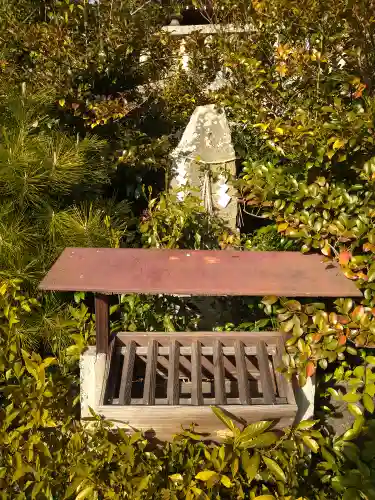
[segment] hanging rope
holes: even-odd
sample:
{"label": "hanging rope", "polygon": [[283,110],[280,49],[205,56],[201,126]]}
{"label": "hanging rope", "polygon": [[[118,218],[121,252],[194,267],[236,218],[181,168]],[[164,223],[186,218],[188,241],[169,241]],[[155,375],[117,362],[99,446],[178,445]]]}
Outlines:
{"label": "hanging rope", "polygon": [[210,171],[207,169],[205,172],[203,181],[202,190],[202,198],[204,203],[204,207],[206,211],[207,211],[209,215],[213,215],[213,203],[211,185],[211,178]]}

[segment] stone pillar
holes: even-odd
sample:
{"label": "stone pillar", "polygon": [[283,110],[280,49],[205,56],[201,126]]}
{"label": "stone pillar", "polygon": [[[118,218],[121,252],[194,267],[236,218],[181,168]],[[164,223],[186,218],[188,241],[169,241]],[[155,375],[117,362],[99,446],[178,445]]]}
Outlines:
{"label": "stone pillar", "polygon": [[[232,231],[236,231],[237,203],[236,193],[231,181],[236,177],[235,153],[231,140],[230,131],[225,112],[213,105],[198,106],[192,115],[179,144],[172,154],[175,167],[175,175],[171,182],[171,187],[176,189],[183,186],[187,186],[200,189],[202,200],[208,212],[217,215],[225,221],[227,225]],[[178,198],[183,201],[184,194],[181,190]]]}
{"label": "stone pillar", "polygon": [[96,412],[98,407],[100,399],[105,371],[106,359],[106,355],[103,353],[96,354],[96,346],[90,346],[81,354],[80,361],[80,392],[81,414],[81,419],[86,419],[92,417],[89,408],[90,406]]}

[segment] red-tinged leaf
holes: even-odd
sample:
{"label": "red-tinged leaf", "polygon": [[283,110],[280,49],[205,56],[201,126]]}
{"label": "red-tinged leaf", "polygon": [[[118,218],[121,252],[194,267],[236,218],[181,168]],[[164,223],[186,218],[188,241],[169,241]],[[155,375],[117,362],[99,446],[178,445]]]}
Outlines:
{"label": "red-tinged leaf", "polygon": [[346,278],[351,279],[353,280],[358,279],[356,274],[351,271],[350,269],[347,269],[343,271],[343,275],[344,274]]}
{"label": "red-tinged leaf", "polygon": [[322,336],[321,334],[313,334],[312,338],[314,342],[319,342],[321,340]]}
{"label": "red-tinged leaf", "polygon": [[357,278],[359,279],[363,279],[364,281],[368,281],[368,276],[361,271],[357,273]]}
{"label": "red-tinged leaf", "polygon": [[367,85],[362,83],[360,83],[357,87],[356,93],[355,91],[353,95],[356,100],[357,98],[361,98],[364,90],[366,89]]}
{"label": "red-tinged leaf", "polygon": [[314,363],[311,361],[309,361],[306,366],[306,376],[309,377],[310,377],[314,375],[316,371],[316,367]]}
{"label": "red-tinged leaf", "polygon": [[356,307],[355,308],[352,312],[351,315],[354,321],[360,321],[361,317],[363,316],[365,311],[364,312],[364,307],[361,305],[360,305]]}
{"label": "red-tinged leaf", "polygon": [[344,335],[340,335],[338,340],[338,344],[341,346],[345,345],[347,341],[347,337]]}
{"label": "red-tinged leaf", "polygon": [[345,316],[339,315],[337,318],[339,323],[343,325],[344,325],[348,324],[350,320]]}
{"label": "red-tinged leaf", "polygon": [[339,261],[340,265],[345,266],[348,264],[351,258],[351,253],[348,251],[342,251],[339,255]]}
{"label": "red-tinged leaf", "polygon": [[374,252],[375,254],[375,245],[368,242],[363,245],[363,251],[366,252]]}

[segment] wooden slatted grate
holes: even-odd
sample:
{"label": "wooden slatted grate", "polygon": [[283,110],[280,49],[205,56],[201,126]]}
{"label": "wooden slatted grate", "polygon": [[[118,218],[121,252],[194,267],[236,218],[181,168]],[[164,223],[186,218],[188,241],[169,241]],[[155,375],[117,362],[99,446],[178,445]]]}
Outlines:
{"label": "wooden slatted grate", "polygon": [[295,402],[292,387],[277,369],[281,364],[284,338],[281,333],[235,332],[228,333],[214,332],[180,333],[167,334],[157,333],[138,334],[140,333],[120,333],[112,344],[107,363],[107,375],[104,380],[101,404],[126,406],[179,405],[203,406],[210,405],[292,405],[291,410],[295,415]]}

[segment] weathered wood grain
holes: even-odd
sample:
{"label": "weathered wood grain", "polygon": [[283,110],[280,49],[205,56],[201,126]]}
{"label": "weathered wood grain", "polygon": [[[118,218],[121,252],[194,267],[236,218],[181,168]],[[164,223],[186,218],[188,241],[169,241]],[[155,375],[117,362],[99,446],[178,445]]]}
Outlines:
{"label": "weathered wood grain", "polygon": [[263,396],[266,404],[272,405],[276,403],[276,397],[273,389],[272,382],[272,377],[269,365],[268,355],[264,341],[257,342],[257,356],[259,364],[260,372],[260,376],[262,388]]}
{"label": "weathered wood grain", "polygon": [[202,374],[201,351],[201,343],[197,340],[193,340],[191,347],[191,364],[192,368],[191,379],[191,404],[195,406],[203,404],[202,389]]}
{"label": "weathered wood grain", "polygon": [[178,342],[174,339],[170,342],[169,351],[169,358],[168,373],[167,392],[168,404],[173,405],[177,405],[179,401],[179,355],[180,347]]}
{"label": "weathered wood grain", "polygon": [[126,405],[130,404],[131,399],[131,395],[133,375],[134,365],[136,350],[136,344],[133,340],[127,343],[124,358],[119,396],[119,405]]}
{"label": "weathered wood grain", "polygon": [[155,403],[156,374],[157,362],[157,356],[158,344],[156,340],[153,339],[149,340],[148,349],[146,369],[144,386],[143,399],[143,405],[154,405]]}
{"label": "weathered wood grain", "polygon": [[248,373],[246,367],[244,345],[241,340],[236,340],[234,345],[236,363],[237,375],[238,383],[239,397],[241,404],[247,405],[250,404],[250,398],[248,377]]}

